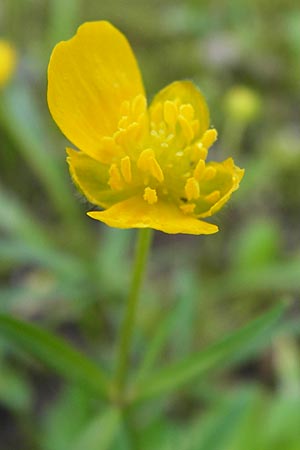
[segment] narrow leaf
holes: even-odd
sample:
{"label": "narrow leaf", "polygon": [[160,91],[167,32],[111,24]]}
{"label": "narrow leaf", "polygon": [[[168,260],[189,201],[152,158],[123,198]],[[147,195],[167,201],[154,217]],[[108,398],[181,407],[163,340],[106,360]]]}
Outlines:
{"label": "narrow leaf", "polygon": [[107,388],[108,384],[105,376],[101,369],[95,364],[78,351],[73,348],[62,339],[34,325],[11,317],[0,313],[0,334],[6,338],[11,342],[15,343],[32,354],[58,373],[67,379],[80,383],[87,389],[92,390],[104,398],[107,396]]}
{"label": "narrow leaf", "polygon": [[106,411],[92,420],[86,428],[76,440],[76,444],[72,448],[75,450],[108,450],[112,448],[112,445],[116,437],[118,429],[121,424],[121,416],[120,411],[113,407],[109,407]]}
{"label": "narrow leaf", "polygon": [[144,380],[137,389],[136,400],[138,401],[164,394],[176,389],[196,378],[201,376],[211,369],[215,369],[221,365],[240,359],[267,342],[272,335],[278,324],[285,307],[281,304],[269,312],[205,350],[197,353],[180,362],[173,364],[157,373],[150,376]]}

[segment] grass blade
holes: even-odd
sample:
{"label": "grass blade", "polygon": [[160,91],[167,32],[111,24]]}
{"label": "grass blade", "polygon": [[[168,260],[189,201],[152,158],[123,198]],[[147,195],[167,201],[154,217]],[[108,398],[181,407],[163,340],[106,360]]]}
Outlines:
{"label": "grass blade", "polygon": [[107,398],[108,383],[104,374],[100,368],[81,353],[73,348],[62,339],[32,324],[16,319],[4,314],[0,314],[0,335],[8,339],[11,343],[15,343],[39,359],[45,364],[67,379],[74,381],[83,385],[84,387],[93,391],[103,398]]}

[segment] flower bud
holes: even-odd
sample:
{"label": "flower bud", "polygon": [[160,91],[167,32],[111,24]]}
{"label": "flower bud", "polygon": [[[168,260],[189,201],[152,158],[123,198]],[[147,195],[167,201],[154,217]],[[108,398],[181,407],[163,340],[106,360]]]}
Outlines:
{"label": "flower bud", "polygon": [[0,39],[0,88],[6,84],[12,77],[15,70],[17,57],[15,48],[8,41]]}
{"label": "flower bud", "polygon": [[234,119],[238,121],[250,122],[256,118],[260,114],[261,108],[261,100],[258,94],[253,90],[247,87],[243,86],[236,86],[229,90],[225,98],[224,106],[227,113]]}

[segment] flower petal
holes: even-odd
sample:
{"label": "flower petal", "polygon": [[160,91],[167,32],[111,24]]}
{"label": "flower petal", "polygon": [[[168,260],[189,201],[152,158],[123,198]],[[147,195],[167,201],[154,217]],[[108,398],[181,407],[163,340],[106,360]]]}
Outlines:
{"label": "flower petal", "polygon": [[120,202],[124,197],[122,193],[116,192],[111,190],[108,184],[109,175],[107,166],[95,160],[82,152],[67,148],[67,163],[68,161],[71,176],[75,184],[88,200],[89,202],[102,207],[110,207],[113,203]]}
{"label": "flower petal", "polygon": [[214,180],[207,184],[207,188],[211,183],[210,190],[216,189],[220,191],[221,196],[219,200],[208,209],[207,208],[207,204],[204,208],[204,212],[198,214],[198,217],[204,218],[209,217],[213,215],[221,209],[224,205],[230,198],[233,192],[237,190],[242,179],[245,171],[237,166],[236,167],[232,158],[229,158],[221,163],[213,162],[209,165],[217,170],[217,174]]}
{"label": "flower petal", "polygon": [[68,41],[60,42],[54,49],[50,61],[48,71],[48,102],[50,111],[57,124],[68,139],[81,150],[96,159],[101,160],[101,137],[110,136],[116,131],[120,113],[121,104],[125,101],[131,100],[140,94],[145,94],[138,66],[130,46],[124,35],[109,23],[104,21],[86,23],[79,27],[76,35]]}
{"label": "flower petal", "polygon": [[176,233],[200,235],[201,234],[212,234],[218,232],[218,226],[205,222],[184,214],[174,205],[162,202],[151,205],[147,204],[141,197],[135,197],[116,204],[104,211],[93,211],[88,213],[89,216],[106,224],[112,227],[121,228],[152,228],[170,234],[178,234]]}
{"label": "flower petal", "polygon": [[171,101],[178,99],[181,105],[185,104],[189,104],[193,106],[195,114],[194,118],[199,121],[199,128],[197,134],[200,138],[208,128],[210,124],[209,110],[205,99],[201,91],[197,88],[195,84],[190,81],[177,81],[170,84],[161,90],[154,98],[151,104],[150,109],[150,116],[152,109],[153,111],[158,103],[163,103],[168,100]]}

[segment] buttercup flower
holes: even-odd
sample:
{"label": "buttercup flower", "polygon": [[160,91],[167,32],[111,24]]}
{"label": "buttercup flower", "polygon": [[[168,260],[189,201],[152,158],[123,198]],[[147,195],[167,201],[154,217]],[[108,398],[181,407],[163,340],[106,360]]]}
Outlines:
{"label": "buttercup flower", "polygon": [[217,232],[219,227],[199,219],[209,217],[220,209],[238,187],[244,171],[235,166],[231,158],[221,162],[206,162],[208,150],[217,137],[216,129],[210,129],[209,112],[203,95],[191,81],[177,81],[167,86],[158,93],[148,108],[140,71],[130,46],[124,35],[109,23],[102,21],[83,24],[73,38],[56,46],[52,54],[48,71],[48,101],[51,114],[63,133],[79,150],[67,149],[70,172],[75,183],[91,203],[100,206],[103,210],[90,212],[89,216],[113,227],[124,228],[153,228],[168,233],[209,234]]}
{"label": "buttercup flower", "polygon": [[0,39],[0,87],[5,85],[11,77],[15,69],[16,65],[16,52],[13,46],[6,40]]}

